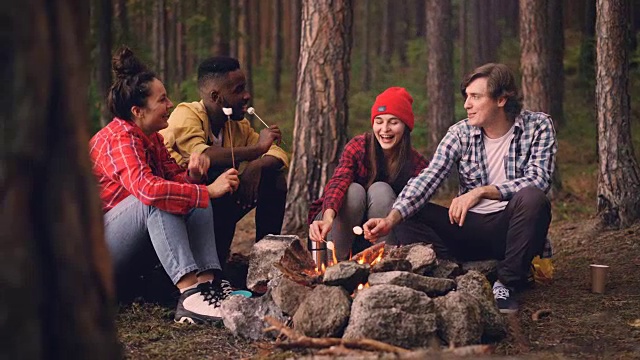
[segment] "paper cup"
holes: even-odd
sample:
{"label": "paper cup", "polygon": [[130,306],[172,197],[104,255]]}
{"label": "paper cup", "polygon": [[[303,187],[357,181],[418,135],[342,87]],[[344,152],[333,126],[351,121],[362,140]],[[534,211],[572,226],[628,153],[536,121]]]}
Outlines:
{"label": "paper cup", "polygon": [[608,269],[609,271],[609,266],[605,265],[592,264],[590,265],[591,271],[591,289],[593,293],[603,294],[605,291]]}

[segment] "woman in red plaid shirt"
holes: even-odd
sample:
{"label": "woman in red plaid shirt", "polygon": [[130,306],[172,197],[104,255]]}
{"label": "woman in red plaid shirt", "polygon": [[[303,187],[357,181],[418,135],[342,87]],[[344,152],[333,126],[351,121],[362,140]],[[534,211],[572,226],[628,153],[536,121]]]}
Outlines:
{"label": "woman in red plaid shirt", "polygon": [[[354,226],[363,224],[368,218],[383,216],[389,212],[398,194],[410,179],[427,166],[427,160],[411,146],[410,133],[414,126],[414,115],[412,109],[413,98],[404,88],[392,87],[378,95],[372,107],[371,114],[372,131],[356,136],[346,145],[334,174],[325,187],[323,196],[311,205],[309,215],[310,228],[309,237],[314,242],[333,241],[335,246],[335,254],[338,260],[345,260],[349,258],[355,237],[352,230]],[[378,240],[396,244],[395,235],[391,234]]]}
{"label": "woman in red plaid shirt", "polygon": [[231,291],[229,284],[215,279],[214,272],[221,269],[216,247],[210,198],[216,198],[235,190],[238,185],[237,170],[230,169],[209,186],[201,185],[209,167],[209,158],[195,155],[190,158],[187,171],[180,168],[170,156],[164,146],[162,136],[156,132],[168,126],[167,121],[172,104],[161,81],[138,60],[128,48],[123,48],[113,60],[113,68],[116,78],[108,96],[108,105],[115,118],[90,140],[90,154],[94,165],[93,170],[99,182],[101,199],[103,203],[106,241],[112,256],[117,279],[124,280],[130,276],[129,267],[140,259],[134,259],[150,243],[168,275],[181,292],[175,316],[177,322],[207,322],[221,319],[220,303]]}

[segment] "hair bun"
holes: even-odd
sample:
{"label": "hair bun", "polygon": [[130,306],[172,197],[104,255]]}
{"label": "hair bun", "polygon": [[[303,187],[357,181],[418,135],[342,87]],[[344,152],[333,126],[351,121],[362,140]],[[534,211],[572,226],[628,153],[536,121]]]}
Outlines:
{"label": "hair bun", "polygon": [[137,75],[143,72],[147,71],[147,67],[135,56],[131,49],[125,46],[120,49],[112,59],[112,68],[117,78],[123,79]]}

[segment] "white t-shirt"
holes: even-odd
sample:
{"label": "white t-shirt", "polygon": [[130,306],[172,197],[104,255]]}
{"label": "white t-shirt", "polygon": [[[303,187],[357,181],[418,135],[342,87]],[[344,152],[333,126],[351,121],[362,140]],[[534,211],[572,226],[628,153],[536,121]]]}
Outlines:
{"label": "white t-shirt", "polygon": [[213,146],[222,147],[223,143],[223,132],[221,129],[216,137],[215,133],[213,136],[212,145]]}
{"label": "white t-shirt", "polygon": [[[505,165],[508,154],[510,144],[514,136],[514,126],[512,126],[507,133],[499,138],[492,139],[483,134],[483,139],[485,150],[487,163],[488,183],[492,185],[500,184],[507,181],[505,169]],[[479,203],[469,210],[476,213],[485,214],[492,213],[503,210],[507,206],[508,201],[493,200],[487,199],[481,199]]]}

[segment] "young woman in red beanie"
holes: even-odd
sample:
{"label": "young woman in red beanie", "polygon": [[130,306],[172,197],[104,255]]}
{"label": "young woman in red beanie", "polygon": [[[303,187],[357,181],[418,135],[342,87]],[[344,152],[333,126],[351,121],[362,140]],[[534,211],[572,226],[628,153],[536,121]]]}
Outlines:
{"label": "young woman in red beanie", "polygon": [[[336,259],[340,260],[348,260],[355,238],[353,227],[362,225],[367,219],[385,216],[390,210],[398,194],[410,179],[427,166],[427,160],[411,146],[410,133],[414,126],[414,115],[412,109],[413,97],[402,87],[391,87],[377,96],[371,111],[372,131],[357,136],[347,143],[332,177],[325,187],[322,197],[311,205],[308,219],[310,223],[309,236],[313,242],[334,241]],[[378,240],[390,243],[397,243],[393,233]]]}

